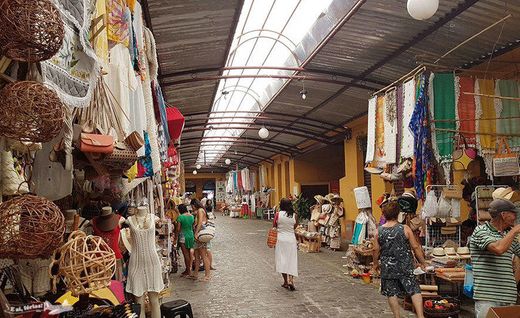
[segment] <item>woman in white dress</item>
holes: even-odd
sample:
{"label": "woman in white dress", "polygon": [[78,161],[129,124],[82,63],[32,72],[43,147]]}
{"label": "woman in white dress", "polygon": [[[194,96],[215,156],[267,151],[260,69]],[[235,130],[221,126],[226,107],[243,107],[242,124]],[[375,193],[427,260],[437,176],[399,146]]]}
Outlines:
{"label": "woman in white dress", "polygon": [[274,227],[278,228],[277,240],[275,250],[275,255],[276,271],[282,274],[284,281],[283,287],[293,291],[295,290],[293,278],[298,276],[298,267],[297,242],[295,234],[295,229],[298,223],[297,220],[297,215],[294,211],[291,200],[283,197],[279,204],[280,209],[275,218]]}

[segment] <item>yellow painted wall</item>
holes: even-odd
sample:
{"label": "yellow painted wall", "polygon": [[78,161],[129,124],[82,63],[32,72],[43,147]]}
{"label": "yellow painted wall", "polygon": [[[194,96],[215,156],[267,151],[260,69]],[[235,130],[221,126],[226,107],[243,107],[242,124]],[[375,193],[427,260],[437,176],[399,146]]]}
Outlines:
{"label": "yellow painted wall", "polygon": [[295,173],[294,180],[301,185],[303,184],[330,183],[331,181],[338,180],[344,176],[344,162],[343,145],[334,145],[322,148],[294,159],[294,171]]}

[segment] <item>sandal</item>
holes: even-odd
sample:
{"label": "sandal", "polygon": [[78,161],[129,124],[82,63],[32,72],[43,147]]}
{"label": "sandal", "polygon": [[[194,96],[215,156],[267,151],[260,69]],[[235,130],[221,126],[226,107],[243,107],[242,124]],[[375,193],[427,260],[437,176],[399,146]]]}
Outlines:
{"label": "sandal", "polygon": [[287,289],[289,289],[289,285],[285,283],[280,286]]}
{"label": "sandal", "polygon": [[187,278],[193,280],[198,280],[198,277],[193,275],[187,275],[189,276],[184,276]]}
{"label": "sandal", "polygon": [[295,286],[292,284],[288,284],[288,287],[291,291],[295,291]]}

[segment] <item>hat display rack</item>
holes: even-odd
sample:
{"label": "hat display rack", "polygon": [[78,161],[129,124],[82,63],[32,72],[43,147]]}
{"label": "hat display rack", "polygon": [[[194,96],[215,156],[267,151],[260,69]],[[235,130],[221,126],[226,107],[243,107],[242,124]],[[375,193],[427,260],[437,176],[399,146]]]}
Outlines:
{"label": "hat display rack", "polygon": [[[460,214],[460,200],[462,200],[462,194],[458,198],[457,194],[452,194],[457,192],[457,186],[451,185],[428,185],[425,189],[427,194],[431,191],[435,191],[436,197],[440,200],[446,200],[450,201],[451,209],[446,215],[425,218],[426,228],[425,247],[432,249],[443,245],[448,240],[455,242],[459,247],[461,244],[461,224],[458,218]],[[458,199],[459,203],[454,206],[453,201]],[[454,213],[453,208],[459,209],[459,212]],[[444,197],[443,192],[451,194]]]}
{"label": "hat display rack", "polygon": [[478,222],[481,223],[486,221],[490,219],[490,216],[488,211],[489,205],[493,199],[493,193],[496,189],[503,188],[508,188],[508,185],[486,185],[482,186],[476,186],[474,191],[475,195],[477,218]]}

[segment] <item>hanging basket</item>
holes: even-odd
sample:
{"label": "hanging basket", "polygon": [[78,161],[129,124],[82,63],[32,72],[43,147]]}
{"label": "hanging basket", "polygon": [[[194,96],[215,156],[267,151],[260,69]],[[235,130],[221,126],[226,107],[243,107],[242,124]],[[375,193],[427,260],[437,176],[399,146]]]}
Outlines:
{"label": "hanging basket", "polygon": [[60,257],[54,261],[59,265],[58,275],[64,278],[65,283],[72,294],[76,296],[82,294],[89,293],[109,286],[115,271],[116,260],[114,252],[102,238],[98,236],[87,235],[81,231],[74,231],[70,236],[68,241],[56,253]]}
{"label": "hanging basket", "polygon": [[0,135],[9,138],[21,141],[38,142],[47,142],[51,140],[60,133],[64,122],[64,114],[63,105],[57,94],[52,90],[40,83],[32,81],[19,81],[8,85],[0,91],[0,114],[2,114],[2,120],[0,120]]}
{"label": "hanging basket", "polygon": [[22,195],[0,204],[0,258],[48,258],[62,242],[65,228],[63,215],[57,206],[52,202],[42,197],[31,195]]}
{"label": "hanging basket", "polygon": [[50,0],[11,0],[3,1],[0,5],[0,44],[0,53],[11,59],[26,62],[37,62],[49,59],[58,52],[62,45],[64,36],[64,26],[58,9],[52,4]]}

